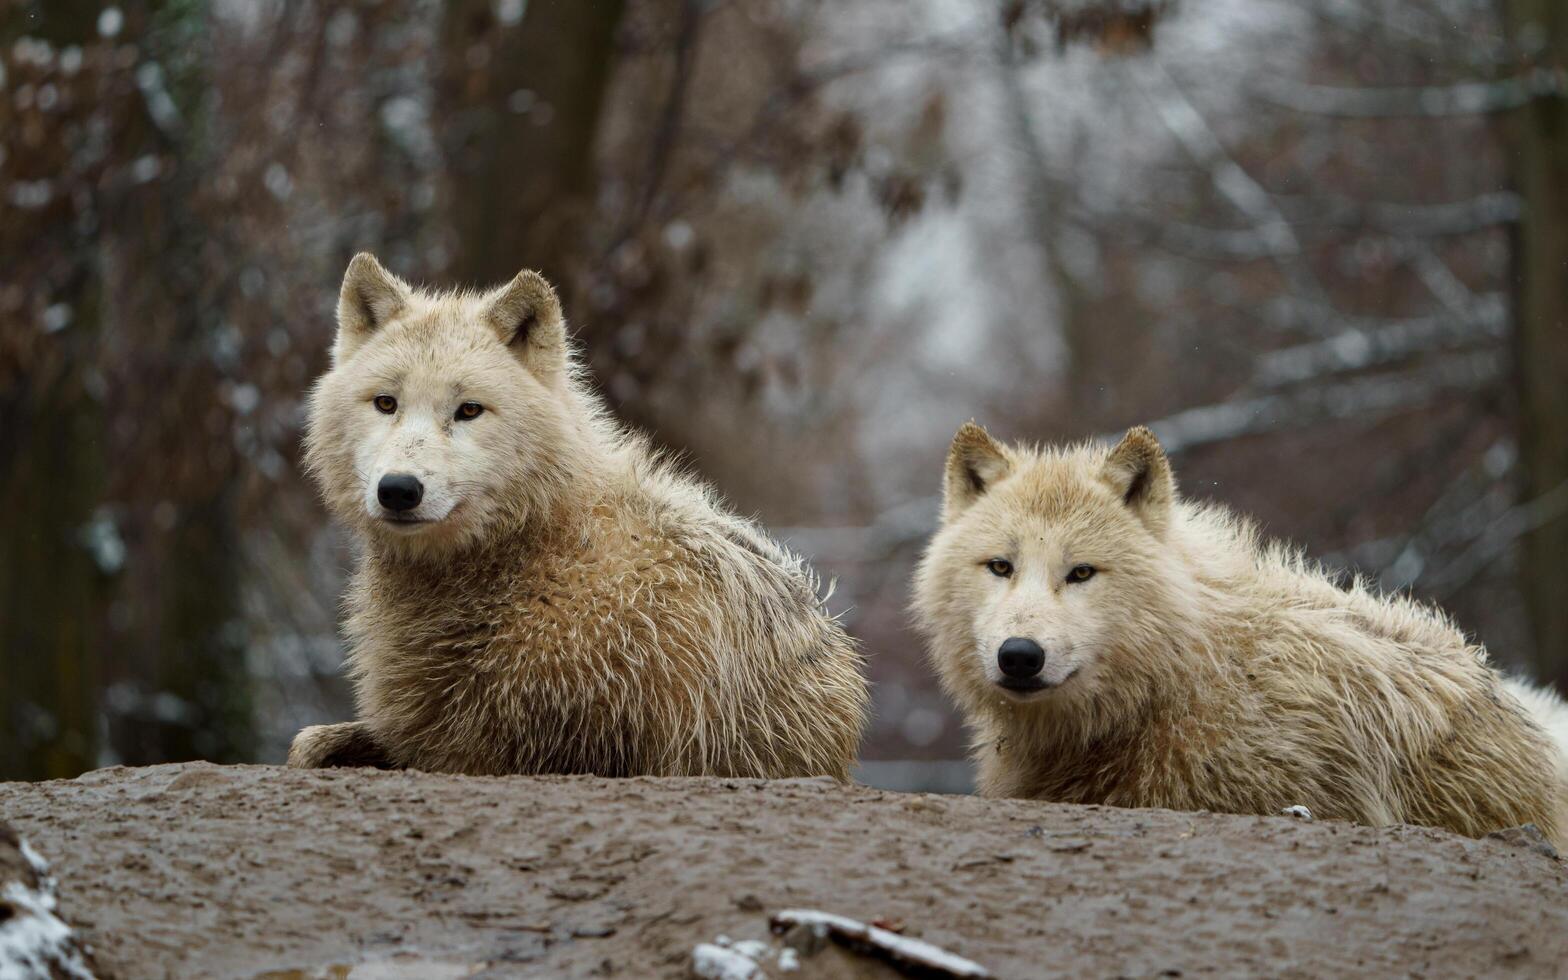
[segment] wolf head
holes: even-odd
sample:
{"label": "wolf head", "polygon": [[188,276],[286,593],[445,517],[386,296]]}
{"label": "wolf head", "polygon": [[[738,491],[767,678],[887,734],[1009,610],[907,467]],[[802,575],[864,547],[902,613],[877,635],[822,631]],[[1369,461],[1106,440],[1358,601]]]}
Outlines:
{"label": "wolf head", "polygon": [[570,435],[571,364],[561,307],[552,287],[537,273],[525,271],[504,286],[483,294],[430,294],[411,288],[363,252],[350,261],[341,289],[331,367],[312,390],[306,436],[306,464],[336,516],[374,542],[409,553],[428,553],[463,545],[497,521],[523,521],[561,479],[563,443]]}
{"label": "wolf head", "polygon": [[1187,589],[1169,556],[1168,537],[1177,500],[1173,473],[1161,447],[1149,429],[1133,428],[1113,449],[1082,447],[1041,451],[1003,446],[972,422],[957,432],[946,462],[943,520],[917,572],[914,609],[945,687],[968,709],[1009,711],[1104,707],[1108,691],[1124,696],[1160,668],[1137,654],[1168,625]]}

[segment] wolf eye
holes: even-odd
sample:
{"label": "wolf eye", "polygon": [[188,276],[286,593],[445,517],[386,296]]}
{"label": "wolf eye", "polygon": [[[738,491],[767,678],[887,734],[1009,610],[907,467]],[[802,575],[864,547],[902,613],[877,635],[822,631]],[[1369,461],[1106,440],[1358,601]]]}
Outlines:
{"label": "wolf eye", "polygon": [[993,558],[986,563],[986,567],[993,575],[1003,578],[1009,578],[1013,573],[1013,565],[1007,560],[1000,558]]}
{"label": "wolf eye", "polygon": [[1096,573],[1096,569],[1092,566],[1087,564],[1080,564],[1073,567],[1068,573],[1067,580],[1070,583],[1080,583],[1085,582],[1092,578]]}
{"label": "wolf eye", "polygon": [[456,420],[471,420],[478,417],[484,410],[483,406],[477,403],[471,402],[465,402],[460,405],[455,414]]}
{"label": "wolf eye", "polygon": [[391,414],[395,412],[397,407],[397,401],[393,396],[382,394],[377,396],[372,400],[377,410],[385,414]]}

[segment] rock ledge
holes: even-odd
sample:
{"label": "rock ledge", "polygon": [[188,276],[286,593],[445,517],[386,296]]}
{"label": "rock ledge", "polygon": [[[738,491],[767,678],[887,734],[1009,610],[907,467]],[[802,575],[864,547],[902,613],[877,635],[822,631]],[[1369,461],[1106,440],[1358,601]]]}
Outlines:
{"label": "rock ledge", "polygon": [[1119,975],[1553,975],[1568,958],[1568,871],[1529,840],[1472,840],[1421,828],[1370,829],[1333,822],[894,794],[814,780],[480,778],[366,770],[315,772],[187,764],[94,772],[72,781],[0,784],[0,814],[47,859],[58,882],[59,913],[91,947],[100,977],[307,977],[339,967],[399,960],[462,971],[486,963],[483,976],[688,976],[697,944],[768,939],[770,913],[802,907],[891,924],[1004,976]]}

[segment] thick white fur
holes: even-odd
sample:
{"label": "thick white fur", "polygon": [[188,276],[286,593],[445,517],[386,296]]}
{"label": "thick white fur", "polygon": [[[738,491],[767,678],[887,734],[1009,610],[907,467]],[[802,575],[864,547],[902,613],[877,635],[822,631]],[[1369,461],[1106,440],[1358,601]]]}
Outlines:
{"label": "thick white fur", "polygon": [[[1317,814],[1379,825],[1403,822],[1440,826],[1471,835],[1532,821],[1560,845],[1568,844],[1568,772],[1564,766],[1568,710],[1556,696],[1503,679],[1440,611],[1405,597],[1382,595],[1359,579],[1342,586],[1292,548],[1262,540],[1252,525],[1223,508],[1180,500],[1165,454],[1148,430],[1135,429],[1114,450],[1089,445],[1050,450],[1002,446],[972,424],[960,431],[949,457],[945,513],[917,574],[914,609],[940,679],[967,716],[982,793],[1075,802],[1271,814],[1300,803]],[[997,643],[1010,636],[1033,637],[1048,654],[1044,676],[1058,685],[1025,697],[998,687]],[[1012,577],[998,578],[984,564],[995,556],[1012,562]],[[1086,582],[1067,580],[1078,563],[1098,569]]]}
{"label": "thick white fur", "polygon": [[[407,287],[368,256],[358,256],[345,276],[333,365],[311,393],[306,461],[333,513],[358,534],[364,550],[348,594],[346,631],[361,720],[303,730],[290,752],[291,765],[375,764],[459,772],[847,777],[868,707],[860,656],[839,625],[824,612],[811,571],[751,523],[728,513],[709,489],[658,458],[645,441],[612,421],[577,370],[553,289],[531,271],[491,293],[430,294]],[[387,473],[413,473],[426,487],[413,523],[393,521],[377,500],[376,483]],[[377,411],[377,395],[396,397],[396,412]],[[482,405],[477,418],[455,418],[461,404]]]}

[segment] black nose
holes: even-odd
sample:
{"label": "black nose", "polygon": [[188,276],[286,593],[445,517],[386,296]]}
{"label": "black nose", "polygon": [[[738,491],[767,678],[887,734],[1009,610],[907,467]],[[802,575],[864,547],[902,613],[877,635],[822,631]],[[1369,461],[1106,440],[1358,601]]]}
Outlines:
{"label": "black nose", "polygon": [[401,512],[410,510],[418,506],[423,497],[423,486],[417,478],[408,474],[388,474],[380,480],[377,487],[378,499],[382,506],[392,511]]}
{"label": "black nose", "polygon": [[999,668],[1006,677],[1017,679],[1025,679],[1033,677],[1041,672],[1044,664],[1045,655],[1041,646],[1034,641],[1026,638],[1014,637],[1008,639],[1001,644],[997,655]]}

